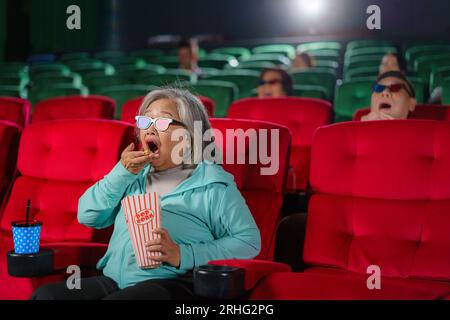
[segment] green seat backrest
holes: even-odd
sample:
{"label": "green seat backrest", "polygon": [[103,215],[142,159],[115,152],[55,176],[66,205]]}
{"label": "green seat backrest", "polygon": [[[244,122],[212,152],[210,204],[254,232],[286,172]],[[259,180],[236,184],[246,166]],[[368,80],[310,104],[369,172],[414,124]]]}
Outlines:
{"label": "green seat backrest", "polygon": [[0,85],[7,86],[18,86],[22,88],[26,86],[29,81],[28,76],[26,75],[24,76],[20,76],[16,73],[0,73]]}
{"label": "green seat backrest", "polygon": [[429,56],[424,56],[416,59],[414,65],[414,70],[417,72],[418,76],[427,81],[429,81],[431,73],[434,68],[450,66],[450,53],[441,54]]}
{"label": "green seat backrest", "polygon": [[215,112],[215,117],[226,117],[228,108],[231,104],[238,96],[238,88],[233,82],[213,80],[199,80],[194,86],[193,84],[191,91],[196,94],[210,98],[214,101],[216,105]]}
{"label": "green seat backrest", "polygon": [[62,96],[79,95],[88,95],[89,92],[87,87],[83,86],[76,86],[69,84],[54,84],[52,85],[36,85],[31,88],[28,93],[28,97],[30,101],[33,105],[40,101],[50,98]]}
{"label": "green seat backrest", "polygon": [[242,98],[251,96],[251,90],[257,87],[258,83],[259,76],[259,72],[251,70],[231,70],[227,71],[223,71],[220,75],[210,76],[205,79],[210,80],[215,80],[226,81],[234,83],[238,88],[239,92],[237,97]]}
{"label": "green seat backrest", "polygon": [[341,121],[350,121],[352,118],[355,111],[361,108],[369,107],[371,103],[371,97],[372,93],[371,86],[373,85],[373,81],[357,80],[358,81],[353,81],[338,83],[336,86],[336,90],[334,103],[335,119],[336,122]]}
{"label": "green seat backrest", "polygon": [[291,73],[292,78],[295,85],[314,85],[323,87],[326,91],[326,100],[332,100],[333,98],[336,79],[336,74],[331,71],[324,70],[306,69],[308,70],[295,71]]}
{"label": "green seat backrest", "polygon": [[379,66],[381,62],[382,56],[374,55],[370,55],[372,56],[359,56],[351,59],[344,62],[344,74],[346,73],[345,72],[351,69],[365,67],[379,67]]}
{"label": "green seat backrest", "polygon": [[109,64],[107,64],[103,62],[84,62],[80,61],[82,62],[77,62],[70,65],[71,70],[79,74],[83,77],[87,74],[96,71],[100,71],[104,73],[105,74],[110,75],[114,74],[115,70],[113,66]]}
{"label": "green seat backrest", "polygon": [[160,74],[164,74],[165,70],[167,70],[163,67],[158,65],[148,65],[144,68],[140,68],[130,67],[126,68],[116,69],[115,76],[121,78],[126,79],[131,83],[137,83],[140,78],[147,76]]}
{"label": "green seat backrest", "polygon": [[450,79],[445,79],[444,83],[442,85],[442,104],[449,105],[450,103]]}
{"label": "green seat backrest", "polygon": [[40,73],[51,72],[59,73],[62,75],[69,75],[71,71],[71,69],[66,65],[57,63],[51,64],[42,64],[33,66],[29,68],[29,72],[30,78],[32,78],[38,74]]}
{"label": "green seat backrest", "polygon": [[4,85],[0,85],[0,96],[6,96],[17,97],[25,99],[29,96],[28,95],[27,90],[19,86]]}
{"label": "green seat backrest", "polygon": [[147,62],[164,66],[166,68],[171,69],[175,69],[179,67],[179,61],[177,56],[173,56],[167,55],[169,56],[158,56],[152,59],[148,59]]}
{"label": "green seat backrest", "polygon": [[316,98],[325,100],[329,100],[328,96],[328,92],[326,88],[322,86],[314,85],[294,85],[293,91],[293,95],[296,96],[301,97]]}
{"label": "green seat backrest", "polygon": [[278,65],[286,65],[290,64],[290,60],[286,55],[280,54],[263,53],[261,54],[254,54],[249,58],[244,60],[244,59],[239,60],[239,62],[248,61],[264,61],[271,62]]}
{"label": "green seat backrest", "polygon": [[314,42],[304,43],[297,46],[297,50],[302,51],[318,50],[327,49],[336,50],[340,51],[342,48],[342,44],[338,42],[330,41],[323,41],[319,42]]}
{"label": "green seat backrest", "polygon": [[430,93],[437,87],[442,86],[446,78],[450,77],[450,66],[446,67],[439,67],[434,69],[431,74],[430,81]]}
{"label": "green seat backrest", "polygon": [[72,85],[79,88],[82,84],[82,79],[80,75],[76,73],[71,73],[67,75],[62,75],[58,72],[49,71],[51,72],[45,72],[39,73],[33,76],[31,80],[33,85],[45,86],[46,85],[61,84]]}
{"label": "green seat backrest", "polygon": [[251,52],[248,48],[240,47],[224,47],[222,48],[218,48],[211,50],[211,53],[226,54],[231,55],[238,59],[246,59],[250,57],[251,56]]}
{"label": "green seat backrest", "polygon": [[[241,61],[237,67],[237,68],[234,69],[242,69],[259,71],[259,72],[267,68],[275,68],[278,66],[277,65],[271,62],[265,61]],[[227,68],[225,69],[233,69],[231,66]]]}
{"label": "green seat backrest", "polygon": [[258,54],[275,53],[279,53],[284,55],[292,59],[295,57],[295,53],[296,53],[294,46],[289,44],[270,44],[268,45],[263,45],[255,47],[252,50],[253,53]]}
{"label": "green seat backrest", "polygon": [[228,65],[233,66],[237,66],[238,62],[236,58],[234,56],[225,54],[211,53],[212,54],[208,54],[204,57],[199,60],[198,64],[200,68],[206,67],[207,68],[211,68],[222,69]]}
{"label": "green seat backrest", "polygon": [[156,87],[145,85],[139,85],[133,84],[135,85],[124,85],[112,86],[104,87],[97,92],[101,95],[107,96],[115,100],[116,104],[115,119],[120,119],[122,111],[123,105],[126,101],[137,97],[144,96]]}
{"label": "green seat backrest", "polygon": [[433,55],[440,54],[449,50],[450,50],[450,45],[446,44],[431,44],[427,45],[421,45],[415,46],[408,48],[405,52],[405,58],[411,65],[412,66],[417,58],[428,55]]}
{"label": "green seat backrest", "polygon": [[167,69],[165,73],[161,74],[145,75],[136,79],[136,83],[147,85],[158,86],[177,85],[184,82],[190,82],[191,78],[191,73],[181,70],[173,70]]}
{"label": "green seat backrest", "polygon": [[316,61],[323,60],[330,61],[339,62],[340,58],[339,52],[334,50],[318,50],[314,51],[310,51],[308,52]]}
{"label": "green seat backrest", "polygon": [[126,78],[114,75],[106,75],[101,71],[96,71],[87,74],[84,78],[84,84],[88,87],[91,94],[99,94],[104,87],[116,86],[121,85],[133,84],[133,82]]}
{"label": "green seat backrest", "polygon": [[376,78],[379,72],[379,67],[361,67],[359,68],[355,68],[348,70],[345,74],[344,80],[348,81],[354,79],[364,77],[371,77],[375,81]]}
{"label": "green seat backrest", "polygon": [[0,63],[0,74],[15,74],[19,76],[27,76],[28,74],[28,67],[26,64],[19,62],[9,62],[5,63]]}
{"label": "green seat backrest", "polygon": [[383,40],[367,39],[363,39],[365,40],[356,40],[348,42],[347,46],[346,47],[346,51],[353,50],[358,48],[375,47],[392,47],[393,43],[389,41]]}
{"label": "green seat backrest", "polygon": [[386,53],[397,52],[396,48],[392,46],[387,46],[385,47],[367,47],[350,50],[345,52],[345,59],[348,59],[353,57],[362,56],[378,55],[381,56],[385,55]]}

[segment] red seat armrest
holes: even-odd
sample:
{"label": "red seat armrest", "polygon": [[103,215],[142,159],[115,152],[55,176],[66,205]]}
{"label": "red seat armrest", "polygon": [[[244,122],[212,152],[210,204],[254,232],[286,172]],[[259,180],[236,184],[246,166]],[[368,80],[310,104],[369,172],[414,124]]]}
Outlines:
{"label": "red seat armrest", "polygon": [[291,268],[289,265],[282,263],[270,261],[260,260],[229,259],[219,260],[210,261],[209,264],[223,266],[227,266],[241,268],[245,270],[245,290],[247,291],[253,288],[258,281],[268,275],[277,272],[290,272]]}

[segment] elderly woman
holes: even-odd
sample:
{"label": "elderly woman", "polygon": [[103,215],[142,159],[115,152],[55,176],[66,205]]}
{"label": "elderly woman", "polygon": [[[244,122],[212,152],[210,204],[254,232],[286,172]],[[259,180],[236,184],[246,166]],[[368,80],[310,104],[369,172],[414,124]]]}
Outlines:
{"label": "elderly woman", "polygon": [[[106,254],[98,263],[97,268],[103,271],[103,276],[81,279],[81,290],[68,290],[65,283],[51,284],[39,288],[33,295],[33,299],[180,299],[193,298],[191,277],[193,268],[207,263],[211,260],[227,258],[251,258],[256,256],[260,249],[260,234],[252,216],[231,175],[220,166],[208,161],[195,161],[189,147],[183,148],[182,163],[171,153],[180,141],[172,138],[176,130],[183,129],[193,140],[201,138],[203,143],[203,137],[194,136],[194,122],[201,122],[203,132],[211,128],[206,113],[200,101],[187,91],[175,89],[161,89],[150,92],[143,101],[137,119],[137,130],[142,149],[138,150],[133,143],[124,149],[120,160],[110,173],[87,190],[79,200],[78,219],[80,223],[93,228],[105,228],[114,224],[114,230]],[[146,244],[147,251],[162,254],[151,258],[160,261],[160,267],[152,269],[139,269],[133,250],[120,202],[125,196],[157,191],[161,197],[162,217],[162,228],[155,231],[161,237]]]}

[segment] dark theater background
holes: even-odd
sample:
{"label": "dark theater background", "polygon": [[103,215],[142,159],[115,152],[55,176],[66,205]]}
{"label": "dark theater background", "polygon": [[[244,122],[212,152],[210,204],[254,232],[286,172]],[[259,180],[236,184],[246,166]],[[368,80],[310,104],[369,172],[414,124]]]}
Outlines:
{"label": "dark theater background", "polygon": [[[277,301],[289,300],[450,300],[450,23],[450,1],[446,0],[61,0],[0,0],[0,300],[55,299],[129,299],[162,297],[166,299],[233,299],[239,303],[257,300]],[[192,166],[176,165],[164,157],[164,135],[181,125],[192,137],[194,120],[212,126],[220,153],[233,159],[216,165],[204,160]],[[160,239],[161,265],[149,267],[144,246],[156,223],[169,230]],[[168,192],[136,210],[119,201],[131,195],[160,193],[167,188]],[[109,292],[98,293],[86,278],[95,276]],[[137,214],[143,239],[131,229]],[[151,287],[153,281],[161,281],[165,294]],[[244,133],[228,140],[227,130]],[[262,150],[270,150],[269,162],[261,156]],[[245,157],[245,163],[233,162],[235,155]],[[153,105],[162,101],[171,102],[160,109]],[[264,137],[260,132],[276,132],[276,136]],[[270,316],[267,305],[258,314]],[[174,313],[178,305],[170,305],[166,311]],[[262,172],[270,167],[277,169],[268,175]],[[59,284],[58,291],[48,284]]]}

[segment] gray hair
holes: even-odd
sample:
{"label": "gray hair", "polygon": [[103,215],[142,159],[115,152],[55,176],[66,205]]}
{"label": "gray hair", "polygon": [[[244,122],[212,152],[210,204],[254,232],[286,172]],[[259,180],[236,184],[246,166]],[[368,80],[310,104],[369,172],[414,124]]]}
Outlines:
{"label": "gray hair", "polygon": [[[190,158],[185,158],[183,162],[187,162],[195,165],[184,165],[188,167],[193,167],[202,160],[203,152],[204,148],[212,142],[203,140],[204,132],[212,128],[211,127],[205,107],[199,99],[186,89],[182,89],[170,87],[163,87],[152,91],[146,95],[138,111],[138,115],[143,115],[151,104],[157,100],[168,99],[175,102],[180,119],[180,120],[184,125],[190,136],[190,147],[185,154]],[[194,130],[196,122],[201,124],[202,131]],[[192,146],[197,147],[195,146],[201,147],[201,150],[192,150]]]}

